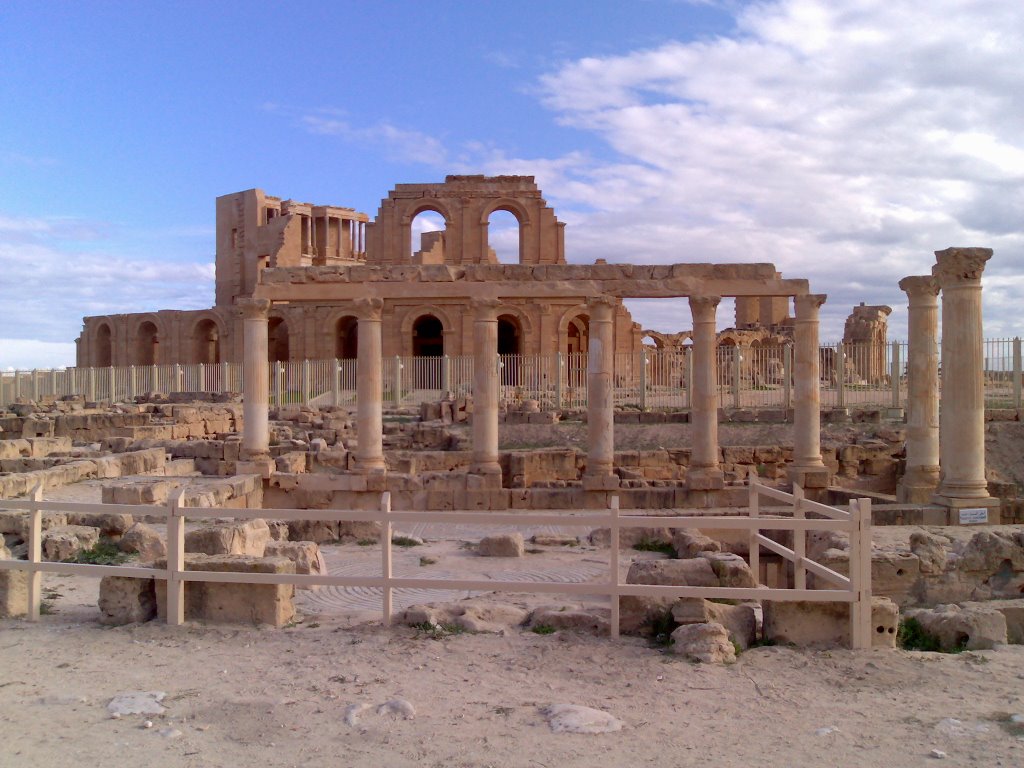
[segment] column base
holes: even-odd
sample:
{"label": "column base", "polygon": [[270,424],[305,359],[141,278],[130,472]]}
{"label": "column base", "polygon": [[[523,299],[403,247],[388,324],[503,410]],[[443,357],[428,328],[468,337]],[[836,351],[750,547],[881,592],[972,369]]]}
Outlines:
{"label": "column base", "polygon": [[795,485],[799,485],[802,489],[822,489],[827,487],[831,476],[829,471],[825,466],[817,467],[801,467],[791,466],[786,469],[787,478]]}
{"label": "column base", "polygon": [[620,478],[614,474],[585,474],[582,478],[582,486],[585,491],[596,491],[615,490],[620,487]]}
{"label": "column base", "polygon": [[269,457],[253,457],[241,460],[236,463],[236,474],[254,474],[259,475],[264,479],[269,479],[276,470],[276,464],[274,460]]}
{"label": "column base", "polygon": [[502,486],[502,474],[500,465],[495,462],[488,462],[477,465],[472,465],[469,472],[466,477],[466,489],[475,491],[490,490],[500,490]]}
{"label": "column base", "polygon": [[982,508],[991,509],[1000,507],[1001,503],[1000,499],[992,497],[976,498],[951,497],[940,493],[935,493],[931,499],[931,503],[949,509],[952,514],[962,509],[975,508]]}
{"label": "column base", "polygon": [[688,490],[718,490],[724,488],[724,474],[721,469],[713,468],[700,468],[692,468],[687,472],[686,481]]}
{"label": "column base", "polygon": [[353,463],[353,469],[357,472],[364,475],[373,474],[383,474],[387,472],[386,464],[383,458],[361,459],[357,457]]}
{"label": "column base", "polygon": [[897,483],[897,501],[901,503],[922,504],[929,504],[934,496],[939,483],[939,466],[927,467],[911,467]]}

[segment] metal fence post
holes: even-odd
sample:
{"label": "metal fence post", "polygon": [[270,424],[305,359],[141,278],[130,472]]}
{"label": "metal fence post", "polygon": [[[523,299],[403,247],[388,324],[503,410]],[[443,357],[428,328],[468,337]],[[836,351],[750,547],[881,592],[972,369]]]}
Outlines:
{"label": "metal fence post", "polygon": [[134,364],[129,367],[129,396],[133,401],[137,395],[137,387],[136,370]]}
{"label": "metal fence post", "polygon": [[556,403],[554,408],[561,411],[563,403],[563,387],[564,365],[563,356],[561,352],[555,352],[555,397]]}
{"label": "metal fence post", "polygon": [[610,633],[612,638],[618,638],[620,633],[619,564],[620,528],[619,508],[620,500],[618,495],[612,495],[609,500],[610,534],[609,579],[609,592],[611,612],[610,621]]}
{"label": "metal fence post", "polygon": [[741,381],[742,357],[739,344],[733,346],[733,353],[732,357],[733,369],[733,385],[732,389],[733,401],[733,407],[737,409],[741,407]]}
{"label": "metal fence post", "polygon": [[202,392],[206,391],[206,377],[205,364],[199,362],[198,367],[198,391]]}
{"label": "metal fence post", "polygon": [[892,408],[896,409],[900,407],[900,375],[901,371],[900,346],[898,341],[893,341],[891,346],[892,354],[890,375],[892,391]]}
{"label": "metal fence post", "polygon": [[274,377],[274,381],[275,403],[279,409],[283,404],[282,379],[282,371],[283,367],[281,361],[276,361],[275,364],[273,373]]}
{"label": "metal fence post", "polygon": [[182,366],[178,363],[174,363],[174,383],[175,391],[179,392],[183,391],[183,375]]}
{"label": "metal fence post", "polygon": [[381,526],[382,575],[386,582],[382,589],[382,609],[384,626],[390,626],[392,617],[392,601],[393,593],[390,584],[390,580],[393,576],[392,567],[392,522],[390,518],[391,508],[391,497],[390,492],[382,492],[380,502]]}
{"label": "metal fence post", "polygon": [[308,359],[302,361],[301,374],[301,401],[303,405],[308,405],[310,397],[310,363]]}
{"label": "metal fence post", "polygon": [[32,393],[32,401],[38,401],[39,399],[38,373],[37,369],[33,369],[31,373],[32,379],[32,383],[31,387]]}
{"label": "metal fence post", "polygon": [[89,402],[96,402],[96,391],[95,368],[90,367],[88,370],[88,387],[87,392]]}
{"label": "metal fence post", "polygon": [[1022,365],[1021,340],[1018,336],[1013,339],[1013,394],[1014,408],[1019,409],[1022,407]]}
{"label": "metal fence post", "polygon": [[159,372],[155,363],[151,366],[150,373],[150,392],[155,393],[159,391]]}
{"label": "metal fence post", "polygon": [[341,392],[340,387],[341,363],[339,359],[335,358],[333,362],[332,393],[332,404],[336,407],[341,405]]}
{"label": "metal fence post", "polygon": [[[441,387],[442,393],[448,393],[451,389],[450,381],[451,377],[451,358],[446,354],[442,357],[441,380]],[[442,397],[447,396],[443,394]]]}
{"label": "metal fence post", "polygon": [[792,345],[788,343],[783,345],[783,408],[789,410],[792,406]]}
{"label": "metal fence post", "polygon": [[400,355],[395,355],[395,365],[393,389],[394,389],[394,403],[397,408],[400,405],[402,397],[402,364]]}
{"label": "metal fence post", "polygon": [[647,368],[649,361],[646,349],[641,349],[640,355],[639,376],[639,404],[641,411],[647,411]]}
{"label": "metal fence post", "polygon": [[835,349],[834,364],[833,366],[836,379],[836,406],[840,408],[845,407],[846,403],[846,388],[845,384],[846,358],[846,350],[844,342],[838,342]]}
{"label": "metal fence post", "polygon": [[60,395],[58,384],[58,378],[56,369],[50,369],[50,388],[52,393],[55,397],[59,399]]}

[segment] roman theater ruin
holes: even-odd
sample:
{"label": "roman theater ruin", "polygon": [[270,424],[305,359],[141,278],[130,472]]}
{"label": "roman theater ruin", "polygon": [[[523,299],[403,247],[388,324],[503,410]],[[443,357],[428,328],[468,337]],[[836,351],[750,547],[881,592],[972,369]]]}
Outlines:
{"label": "roman theater ruin", "polygon": [[[938,603],[1000,599],[1002,636],[963,607],[965,631],[973,643],[1021,641],[1017,597],[1024,577],[1023,501],[1017,497],[1020,468],[1003,457],[986,466],[986,437],[1020,421],[1019,340],[1012,367],[992,366],[983,352],[981,276],[992,250],[954,247],[935,252],[934,266],[899,282],[909,301],[909,338],[905,346],[886,340],[889,306],[863,304],[853,309],[842,344],[822,346],[819,337],[820,288],[766,264],[568,263],[562,225],[530,176],[450,176],[441,184],[398,184],[382,202],[375,220],[350,208],[297,203],[250,190],[217,198],[216,299],[211,309],[86,317],[75,370],[19,373],[0,379],[0,556],[0,614],[40,616],[40,572],[64,567],[102,577],[98,600],[102,621],[119,625],[155,617],[288,624],[297,614],[354,607],[359,589],[375,589],[385,620],[493,628],[475,601],[488,591],[563,593],[591,596],[557,610],[528,603],[514,624],[646,635],[668,620],[680,652],[720,661],[761,639],[894,646],[899,610],[914,612],[929,627],[943,623],[928,612]],[[643,330],[623,305],[630,299],[663,299],[689,315],[675,332]],[[494,212],[509,212],[518,223],[518,260],[501,264],[488,240]],[[550,558],[550,569],[494,576],[477,558],[529,559]],[[57,565],[103,544],[132,556],[124,565]],[[442,217],[444,230],[422,233],[414,251],[415,219],[426,211]],[[724,299],[735,303],[734,327],[719,330],[715,313]],[[607,549],[606,571],[574,554]],[[392,554],[399,539],[426,554]],[[440,560],[448,570],[432,581],[428,569]],[[436,597],[458,589],[469,602]]]}

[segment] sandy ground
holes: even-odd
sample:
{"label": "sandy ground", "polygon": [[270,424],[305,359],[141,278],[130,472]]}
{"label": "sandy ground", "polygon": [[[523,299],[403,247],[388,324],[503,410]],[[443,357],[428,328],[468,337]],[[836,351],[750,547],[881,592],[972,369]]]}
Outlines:
{"label": "sandy ground", "polygon": [[[1007,718],[1024,710],[1024,646],[952,655],[887,651],[806,651],[780,647],[751,649],[728,667],[691,664],[634,638],[618,641],[566,632],[543,636],[516,629],[501,635],[452,635],[439,640],[412,628],[352,627],[324,618],[278,631],[192,624],[177,628],[155,623],[106,629],[71,612],[44,617],[39,624],[8,620],[0,622],[0,765],[13,766],[141,765],[146,766],[686,766],[912,766],[933,764],[932,749],[947,754],[943,764],[962,766],[1018,766],[1024,763],[1024,739]],[[626,723],[620,732],[595,735],[552,733],[540,711],[551,703],[580,704],[605,710]],[[105,707],[114,694],[134,690],[167,692],[162,716],[127,716],[112,720]],[[398,696],[413,704],[416,717],[406,720],[375,712],[375,707]],[[354,727],[343,721],[347,706],[361,703],[371,705]]]}

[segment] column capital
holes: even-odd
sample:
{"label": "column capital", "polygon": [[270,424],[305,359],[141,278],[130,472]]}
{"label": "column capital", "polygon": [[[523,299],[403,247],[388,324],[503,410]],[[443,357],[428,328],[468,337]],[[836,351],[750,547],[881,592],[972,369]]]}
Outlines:
{"label": "column capital", "polygon": [[938,282],[940,287],[944,289],[961,285],[977,284],[980,280],[986,263],[994,253],[991,248],[969,247],[965,248],[953,247],[944,250],[935,252],[937,262],[932,269],[932,274]]}
{"label": "column capital", "polygon": [[939,292],[939,284],[932,276],[922,275],[920,276],[908,276],[899,281],[899,288],[906,293],[911,303],[917,303],[924,299],[923,303],[934,304]]}
{"label": "column capital", "polygon": [[721,296],[696,295],[688,296],[688,302],[694,322],[714,322],[715,318],[715,313],[721,300]]}
{"label": "column capital", "polygon": [[797,320],[816,320],[819,308],[825,303],[828,294],[805,294],[794,297],[795,313]]}
{"label": "column capital", "polygon": [[602,294],[600,295],[588,296],[586,299],[586,306],[589,313],[589,318],[591,322],[612,322],[614,311],[618,304],[618,300],[613,297]]}
{"label": "column capital", "polygon": [[358,298],[352,302],[353,310],[356,314],[358,319],[372,321],[381,321],[383,308],[384,304],[383,299],[375,297]]}
{"label": "column capital", "polygon": [[471,299],[469,302],[470,307],[474,314],[474,320],[477,322],[497,322],[497,314],[504,305],[499,299],[483,297]]}
{"label": "column capital", "polygon": [[269,299],[245,298],[240,298],[236,300],[236,307],[244,319],[257,319],[266,320],[270,309],[271,303]]}

